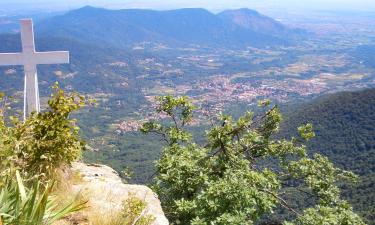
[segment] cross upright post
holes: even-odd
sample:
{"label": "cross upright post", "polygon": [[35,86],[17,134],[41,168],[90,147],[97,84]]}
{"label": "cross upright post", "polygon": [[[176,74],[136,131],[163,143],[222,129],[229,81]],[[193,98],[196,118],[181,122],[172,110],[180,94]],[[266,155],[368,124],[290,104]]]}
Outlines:
{"label": "cross upright post", "polygon": [[24,66],[24,71],[25,77],[24,82],[24,121],[33,111],[40,112],[40,105],[38,84],[37,69],[37,64],[56,64],[69,63],[69,52],[65,51],[43,52],[35,52],[35,46],[33,28],[33,24],[31,19],[20,19],[21,25],[21,29],[22,53],[0,53],[0,66],[19,65]]}

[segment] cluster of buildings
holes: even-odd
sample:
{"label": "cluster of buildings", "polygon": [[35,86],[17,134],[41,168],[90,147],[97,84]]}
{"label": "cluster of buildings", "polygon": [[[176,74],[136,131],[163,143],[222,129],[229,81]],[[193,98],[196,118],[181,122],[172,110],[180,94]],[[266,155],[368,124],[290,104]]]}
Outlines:
{"label": "cluster of buildings", "polygon": [[[140,118],[147,120],[156,120],[165,119],[166,115],[155,115],[154,110],[157,105],[154,97],[169,94],[178,96],[185,95],[190,97],[194,104],[198,106],[196,118],[191,125],[206,123],[209,116],[217,114],[225,110],[229,105],[241,103],[251,104],[261,99],[270,99],[277,102],[286,102],[296,97],[307,98],[321,93],[333,91],[339,88],[345,88],[355,85],[359,86],[361,82],[355,84],[350,81],[363,79],[369,74],[345,74],[337,72],[351,64],[351,59],[339,52],[332,55],[312,53],[304,49],[296,49],[302,52],[305,50],[309,53],[299,55],[291,60],[285,60],[285,64],[281,66],[277,63],[273,65],[273,61],[290,57],[287,53],[295,49],[263,50],[249,48],[242,51],[229,51],[220,50],[208,52],[198,49],[184,49],[179,52],[180,56],[169,58],[162,62],[155,58],[150,58],[138,60],[138,66],[144,69],[144,74],[136,78],[140,79],[148,77],[153,84],[147,88],[143,88],[142,92],[149,104],[142,106]],[[118,128],[123,132],[135,131],[141,122],[131,121],[119,123]],[[255,68],[263,68],[258,70],[248,70],[246,63]],[[202,77],[195,76],[194,72],[206,75]],[[233,69],[226,65],[232,65]],[[238,64],[239,68],[233,66]],[[178,82],[174,80],[177,76]]]}
{"label": "cluster of buildings", "polygon": [[116,133],[119,134],[129,132],[134,132],[139,130],[142,125],[142,121],[134,120],[127,120],[129,121],[124,121],[119,124],[117,124]]}

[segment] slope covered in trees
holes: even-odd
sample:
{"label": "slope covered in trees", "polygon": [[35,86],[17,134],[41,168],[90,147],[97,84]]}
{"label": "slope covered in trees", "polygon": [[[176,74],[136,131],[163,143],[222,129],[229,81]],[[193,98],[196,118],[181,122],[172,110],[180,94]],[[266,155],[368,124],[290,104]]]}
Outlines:
{"label": "slope covered in trees", "polygon": [[342,168],[353,171],[360,176],[359,182],[354,186],[346,186],[344,194],[353,204],[355,209],[358,209],[362,215],[366,216],[370,224],[374,224],[375,218],[375,212],[373,207],[375,203],[375,193],[374,195],[375,182],[375,89],[370,89],[357,92],[346,92],[329,95],[320,98],[312,102],[297,107],[297,109],[286,114],[285,120],[282,126],[282,132],[286,137],[290,136],[298,125],[308,122],[313,124],[316,135],[307,145],[312,151],[321,153],[327,156],[334,162]]}

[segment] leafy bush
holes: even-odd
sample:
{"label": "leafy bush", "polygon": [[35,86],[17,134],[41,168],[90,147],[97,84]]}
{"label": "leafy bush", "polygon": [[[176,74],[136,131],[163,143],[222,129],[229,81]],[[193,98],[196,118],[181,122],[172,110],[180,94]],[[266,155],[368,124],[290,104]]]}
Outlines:
{"label": "leafy bush", "polygon": [[[199,145],[192,140],[192,135],[187,131],[186,126],[192,119],[194,106],[184,97],[175,98],[168,96],[159,98],[158,112],[168,115],[171,119],[171,123],[150,121],[143,125],[142,132],[160,134],[167,144],[160,159],[156,164],[157,173],[154,188],[159,195],[166,213],[172,223],[177,224],[193,224],[197,225],[212,224],[227,224],[250,225],[256,223],[272,214],[274,210],[280,207],[289,211],[293,219],[285,224],[307,225],[314,224],[327,224],[338,225],[345,224],[356,225],[365,224],[353,211],[349,204],[340,198],[340,191],[336,184],[345,181],[354,181],[356,177],[353,173],[338,169],[324,156],[317,154],[312,158],[308,157],[304,142],[315,136],[311,124],[298,128],[301,138],[276,140],[272,137],[278,131],[282,118],[277,106],[270,107],[270,102],[266,101],[259,103],[264,110],[264,114],[257,116],[250,112],[236,120],[224,114],[212,119],[214,122],[211,129],[207,131],[207,144]],[[312,202],[311,207],[306,209],[299,209],[285,197],[283,191],[287,188],[293,188],[297,190],[304,196],[304,200]]]}
{"label": "leafy bush", "polygon": [[64,164],[70,164],[71,162],[80,158],[84,145],[83,141],[79,138],[79,128],[75,125],[77,121],[69,118],[70,114],[85,105],[86,99],[76,93],[67,94],[56,85],[53,88],[52,98],[48,102],[49,108],[44,112],[38,113],[34,113],[23,123],[16,117],[9,116],[12,126],[8,126],[5,122],[4,113],[0,114],[0,129],[1,133],[0,144],[0,148],[1,172],[9,171],[9,167],[19,169],[22,173],[28,177],[35,175],[50,178],[54,173],[57,168]]}

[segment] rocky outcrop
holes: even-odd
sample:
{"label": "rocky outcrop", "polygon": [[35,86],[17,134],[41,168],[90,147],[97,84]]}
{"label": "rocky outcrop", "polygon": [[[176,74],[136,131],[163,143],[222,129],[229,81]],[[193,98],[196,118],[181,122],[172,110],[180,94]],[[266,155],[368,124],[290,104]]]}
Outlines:
{"label": "rocky outcrop", "polygon": [[162,210],[160,202],[156,194],[149,188],[147,186],[139,185],[124,184],[116,171],[107,166],[94,164],[74,163],[72,166],[72,170],[79,173],[82,180],[81,182],[76,182],[72,188],[74,192],[83,193],[89,202],[90,206],[100,211],[108,211],[121,210],[124,201],[128,198],[130,194],[146,202],[147,206],[144,211],[144,215],[152,215],[155,219],[152,225],[168,225],[169,223]]}

